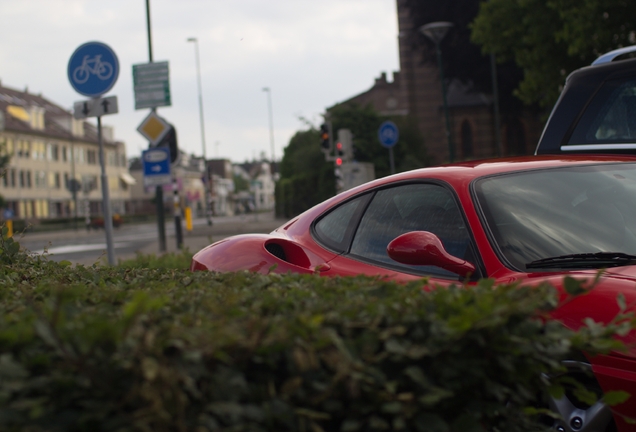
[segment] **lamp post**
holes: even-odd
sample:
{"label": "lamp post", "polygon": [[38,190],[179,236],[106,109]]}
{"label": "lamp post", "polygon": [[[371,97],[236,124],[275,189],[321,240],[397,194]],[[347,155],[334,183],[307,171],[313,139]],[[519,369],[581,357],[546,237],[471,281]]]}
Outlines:
{"label": "lamp post", "polygon": [[440,79],[442,88],[443,106],[445,117],[446,129],[446,133],[449,151],[449,156],[450,162],[454,162],[454,148],[452,140],[449,114],[447,101],[446,88],[444,78],[442,59],[441,54],[440,43],[450,28],[454,26],[454,24],[447,22],[433,22],[420,27],[418,30],[435,43]]}
{"label": "lamp post", "polygon": [[274,138],[273,121],[272,110],[271,95],[271,91],[269,87],[264,87],[262,90],[267,93],[268,99],[269,126],[270,132],[271,155],[271,160],[273,164],[275,161],[275,155]]}
{"label": "lamp post", "polygon": [[203,158],[204,162],[204,175],[206,180],[204,185],[205,195],[206,216],[208,225],[212,225],[210,204],[211,186],[211,177],[208,172],[205,137],[204,122],[202,93],[199,55],[198,42],[197,38],[192,37],[187,39],[187,42],[193,42],[195,47],[195,53],[197,76],[199,112],[201,136]]}

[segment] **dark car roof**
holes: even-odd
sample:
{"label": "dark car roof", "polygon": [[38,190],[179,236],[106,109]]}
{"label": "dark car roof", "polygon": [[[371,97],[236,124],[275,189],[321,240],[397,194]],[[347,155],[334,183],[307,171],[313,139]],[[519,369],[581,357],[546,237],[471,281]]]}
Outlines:
{"label": "dark car roof", "polygon": [[[631,96],[636,86],[636,59],[613,61],[612,52],[601,57],[591,66],[582,68],[574,72],[567,78],[565,86],[552,112],[536,149],[536,154],[609,153],[636,154],[636,101],[636,95]],[[625,111],[623,122],[634,131],[614,136],[590,136],[589,131],[595,121],[599,121],[612,115],[611,110],[621,108]],[[614,52],[623,54],[636,51],[636,47],[629,47]],[[621,85],[630,87],[620,95]],[[587,127],[589,133],[584,133]]]}

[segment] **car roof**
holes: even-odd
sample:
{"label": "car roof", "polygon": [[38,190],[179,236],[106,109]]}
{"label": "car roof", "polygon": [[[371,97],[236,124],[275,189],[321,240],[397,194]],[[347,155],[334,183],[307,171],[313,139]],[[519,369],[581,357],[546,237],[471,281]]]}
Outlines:
{"label": "car roof", "polygon": [[[631,119],[636,118],[636,59],[617,60],[620,56],[636,52],[636,45],[609,52],[598,58],[592,65],[577,70],[568,76],[563,91],[554,107],[537,146],[535,154],[607,153],[612,154],[636,154],[636,121]],[[631,131],[618,133],[615,129],[613,135],[601,131],[607,131],[609,122],[617,130],[620,126]],[[621,119],[616,113],[622,110]],[[614,126],[619,123],[619,127]]]}

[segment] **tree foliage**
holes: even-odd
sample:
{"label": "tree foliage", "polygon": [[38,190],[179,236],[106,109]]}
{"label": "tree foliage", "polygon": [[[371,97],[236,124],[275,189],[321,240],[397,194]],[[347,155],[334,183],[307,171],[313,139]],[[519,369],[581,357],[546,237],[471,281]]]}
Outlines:
{"label": "tree foliage", "polygon": [[[333,162],[327,162],[320,146],[319,131],[311,124],[307,130],[299,131],[293,136],[285,150],[280,166],[281,179],[276,186],[277,215],[288,217],[294,216],[335,195],[335,179]],[[390,175],[389,151],[378,142],[377,132],[381,123],[388,119],[379,115],[370,105],[364,107],[353,104],[335,106],[329,110],[335,143],[338,129],[350,129],[353,135],[354,155],[356,161],[374,163],[376,178]],[[400,129],[399,143],[394,148],[394,159],[397,172],[424,167],[429,164],[423,140],[415,123],[407,117],[397,117],[392,119]]]}
{"label": "tree foliage", "polygon": [[284,150],[284,154],[280,166],[281,177],[276,187],[276,195],[277,215],[287,217],[296,215],[308,209],[335,194],[335,180],[332,163],[325,161],[324,155],[320,149],[319,133],[316,128],[312,127],[306,130],[297,132],[291,139],[288,146]]}
{"label": "tree foliage", "polygon": [[575,69],[588,65],[598,56],[614,49],[636,43],[636,4],[630,0],[491,0],[481,3],[479,12],[471,26],[473,42],[481,45],[484,52],[494,52],[499,60],[513,60],[523,71],[524,77],[516,92],[517,96],[527,104],[536,102],[545,107],[550,107],[556,100],[567,75]]}
{"label": "tree foliage", "polygon": [[[391,174],[389,154],[388,150],[379,143],[377,132],[381,124],[389,118],[381,116],[370,105],[364,106],[352,104],[334,106],[329,111],[335,136],[337,129],[350,129],[353,135],[354,152],[355,160],[362,162],[370,162],[374,164],[377,179]],[[408,117],[395,117],[390,120],[395,122],[400,131],[399,141],[393,149],[396,172],[400,172],[423,167],[429,164],[424,142],[413,120]]]}

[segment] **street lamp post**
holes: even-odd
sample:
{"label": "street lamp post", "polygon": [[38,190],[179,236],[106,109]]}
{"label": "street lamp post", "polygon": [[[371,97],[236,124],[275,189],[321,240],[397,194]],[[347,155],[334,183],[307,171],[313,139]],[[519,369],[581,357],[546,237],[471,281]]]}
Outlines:
{"label": "street lamp post", "polygon": [[199,112],[201,136],[203,158],[204,162],[204,170],[205,182],[204,186],[205,192],[205,196],[206,216],[208,225],[212,225],[211,211],[210,206],[211,184],[211,177],[208,172],[205,137],[202,92],[199,55],[198,42],[197,38],[192,37],[187,39],[188,42],[193,42],[195,47],[195,53],[197,76]]}
{"label": "street lamp post", "polygon": [[449,151],[449,156],[450,162],[454,162],[454,148],[452,140],[450,121],[447,102],[446,87],[444,77],[440,43],[445,36],[447,32],[454,24],[447,22],[434,22],[425,25],[419,28],[419,31],[429,38],[435,45],[441,84],[442,88],[443,106],[445,117],[446,129],[446,133]]}
{"label": "street lamp post", "polygon": [[268,99],[268,103],[269,125],[270,133],[271,155],[271,160],[273,164],[275,161],[275,149],[274,140],[273,117],[272,110],[271,95],[271,91],[269,87],[264,87],[262,90],[267,93]]}

